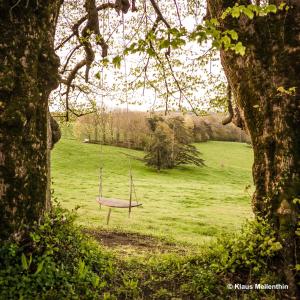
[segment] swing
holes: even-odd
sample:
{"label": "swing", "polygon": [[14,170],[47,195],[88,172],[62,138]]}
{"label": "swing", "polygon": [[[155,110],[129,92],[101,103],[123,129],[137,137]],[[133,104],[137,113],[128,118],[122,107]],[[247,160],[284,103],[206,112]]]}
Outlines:
{"label": "swing", "polygon": [[[103,181],[103,166],[100,165],[99,191],[99,194],[96,200],[100,206],[100,210],[102,205],[109,207],[106,223],[107,225],[109,224],[111,212],[112,208],[128,208],[128,217],[130,217],[131,211],[133,207],[137,207],[143,204],[138,202],[133,181],[131,162],[129,168],[130,190],[129,197],[129,201],[127,200],[112,198],[107,198],[103,197],[102,193]],[[127,83],[127,78],[125,80],[125,87],[126,85],[125,93],[127,108],[127,114],[128,112],[128,106]],[[123,34],[124,46],[125,44],[125,40],[124,17],[122,13],[123,21]],[[101,72],[102,72],[101,80],[102,90],[104,85],[103,66]],[[125,78],[126,78],[127,74],[126,69],[126,62],[124,56],[125,70]],[[104,96],[102,91],[102,108],[105,101],[103,100]],[[100,155],[102,154],[102,144],[101,142]],[[135,196],[135,201],[133,201],[133,191]],[[102,119],[104,110],[102,109]],[[103,22],[103,29],[104,27],[104,20]],[[128,120],[129,123],[129,117]]]}
{"label": "swing", "polygon": [[[131,163],[130,165],[130,169],[129,173],[130,179],[130,188],[129,201],[128,201],[121,199],[111,198],[107,198],[103,197],[102,192],[102,187],[103,183],[102,179],[103,175],[103,167],[100,167],[100,171],[99,190],[99,195],[96,199],[96,200],[100,206],[100,210],[102,205],[105,206],[109,207],[109,209],[106,222],[107,226],[109,224],[111,212],[112,208],[128,208],[128,217],[130,217],[132,207],[137,207],[143,205],[137,201],[137,198],[131,170]],[[135,201],[132,201],[133,195],[133,191],[135,196]]]}

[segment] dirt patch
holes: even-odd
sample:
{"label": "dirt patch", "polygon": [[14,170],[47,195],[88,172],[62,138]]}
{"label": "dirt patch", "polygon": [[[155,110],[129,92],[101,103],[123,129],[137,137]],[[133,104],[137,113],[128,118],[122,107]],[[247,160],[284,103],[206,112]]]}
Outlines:
{"label": "dirt patch", "polygon": [[119,251],[124,252],[132,252],[133,250],[139,254],[150,253],[174,253],[183,254],[188,250],[183,247],[175,244],[176,243],[167,242],[155,237],[134,233],[113,231],[108,231],[100,229],[83,229],[84,233],[95,238],[99,242],[106,247],[113,248]]}

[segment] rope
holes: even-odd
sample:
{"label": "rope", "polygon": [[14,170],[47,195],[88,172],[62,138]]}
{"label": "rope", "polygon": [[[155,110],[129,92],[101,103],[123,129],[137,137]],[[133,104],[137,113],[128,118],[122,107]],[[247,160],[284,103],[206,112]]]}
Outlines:
{"label": "rope", "polygon": [[[102,160],[103,154],[103,138],[104,130],[103,126],[104,114],[104,92],[103,94],[104,86],[104,66],[102,66],[101,73],[101,81],[100,83],[102,91],[101,102],[101,118],[102,122],[101,130],[102,136],[100,146],[100,160],[99,183],[99,198],[102,198],[103,194],[103,170],[104,164]],[[133,181],[132,166],[131,159],[129,155],[128,159],[129,165],[129,209],[128,213],[130,217],[132,207],[132,203],[133,195],[136,202],[138,203],[135,185]],[[127,122],[127,127],[129,128],[130,121],[129,118],[129,113],[128,92],[127,69],[126,60],[123,52],[124,69],[124,73],[125,83],[124,81],[125,89],[125,100],[126,104]],[[124,15],[122,12],[123,32],[123,45],[124,49],[126,48],[125,31],[125,22]],[[103,37],[104,35],[105,21],[105,17],[103,15]],[[120,176],[128,176],[109,171],[111,172],[108,174],[114,174]],[[130,150],[130,141],[128,138],[128,147]]]}
{"label": "rope", "polygon": [[[128,104],[128,100],[127,85],[128,84],[127,79],[127,70],[126,57],[124,53],[123,51],[124,70],[125,86],[125,100],[127,107],[127,114],[129,110]],[[125,22],[124,13],[122,13],[122,29],[123,41],[123,45],[124,51],[126,47],[125,30]]]}
{"label": "rope", "polygon": [[[123,51],[124,70],[124,74],[125,96],[126,107],[127,121],[127,127],[128,129],[130,124],[129,117],[129,113],[128,94],[128,89],[127,72],[127,68],[126,57]],[[122,11],[122,31],[123,45],[124,51],[126,47],[125,32],[125,21],[124,14]],[[130,142],[128,138],[127,139],[128,148],[130,149]]]}
{"label": "rope", "polygon": [[103,173],[103,169],[104,168],[100,167],[99,178],[99,198],[102,198],[103,194],[103,179],[102,181]]}
{"label": "rope", "polygon": [[[130,125],[129,114],[128,93],[127,88],[128,90],[127,81],[127,69],[126,58],[124,52],[123,53],[124,68],[125,88],[125,100],[126,104],[127,122],[127,127],[128,129]],[[131,158],[129,157],[129,205],[128,216],[130,217],[132,205],[132,200],[133,184],[132,167],[131,162]],[[124,14],[122,11],[122,24],[123,46],[124,50],[126,48],[125,31],[125,21]],[[128,142],[128,148],[130,149],[131,144],[129,139],[127,136]]]}
{"label": "rope", "polygon": [[[100,111],[101,122],[100,127],[101,125],[101,138],[100,143],[99,162],[99,198],[103,198],[103,176],[104,160],[102,159],[103,155],[103,133],[104,135],[103,128],[104,106],[104,67],[102,64],[101,72],[100,87],[102,92],[101,95],[101,113]],[[104,38],[105,30],[105,9],[103,13],[102,24],[102,35]],[[98,114],[97,107],[96,109],[96,114]]]}

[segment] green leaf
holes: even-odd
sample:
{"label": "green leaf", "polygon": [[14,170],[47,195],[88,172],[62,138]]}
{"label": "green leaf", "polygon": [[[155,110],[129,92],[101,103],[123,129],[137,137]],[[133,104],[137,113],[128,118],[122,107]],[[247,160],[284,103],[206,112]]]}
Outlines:
{"label": "green leaf", "polygon": [[267,12],[276,13],[277,12],[277,8],[276,5],[270,4],[272,5],[268,5],[267,8]]}
{"label": "green leaf", "polygon": [[232,10],[231,14],[233,18],[239,18],[240,14],[240,8],[236,6],[232,8]]}
{"label": "green leaf", "polygon": [[96,77],[99,81],[101,78],[100,71],[99,73],[98,71],[95,75],[95,79]]}
{"label": "green leaf", "polygon": [[254,18],[254,14],[252,10],[246,7],[243,9],[243,13],[250,19],[253,19]]}
{"label": "green leaf", "polygon": [[28,264],[28,268],[29,268],[32,262],[32,255],[30,255]]}
{"label": "green leaf", "polygon": [[148,48],[146,51],[148,55],[152,57],[155,56],[155,52],[152,48]]}
{"label": "green leaf", "polygon": [[236,53],[237,54],[241,54],[239,55],[243,56],[245,55],[245,51],[246,49],[241,42],[239,42],[235,45],[234,49]]}
{"label": "green leaf", "polygon": [[220,25],[219,21],[215,18],[211,18],[213,19],[210,19],[210,23],[215,26],[219,26]]}
{"label": "green leaf", "polygon": [[285,8],[286,4],[285,2],[281,2],[279,6],[278,7],[279,10],[283,10]]}
{"label": "green leaf", "polygon": [[146,39],[147,41],[151,41],[155,40],[156,37],[154,32],[152,31],[150,31],[147,35]]}
{"label": "green leaf", "polygon": [[221,18],[221,19],[225,19],[228,15],[229,13],[230,15],[231,9],[230,7],[228,8],[222,13]]}
{"label": "green leaf", "polygon": [[79,265],[78,272],[79,278],[85,278],[85,277],[87,273],[87,268],[84,261],[82,260],[79,261]]}
{"label": "green leaf", "polygon": [[294,198],[293,201],[294,204],[300,204],[300,199],[298,198]]}
{"label": "green leaf", "polygon": [[114,57],[112,61],[113,65],[117,68],[120,68],[122,59],[120,56],[115,56],[117,57]]}
{"label": "green leaf", "polygon": [[213,40],[212,45],[214,47],[218,49],[221,47],[221,43],[217,40]]}
{"label": "green leaf", "polygon": [[98,287],[100,282],[100,278],[97,276],[92,279],[92,283],[94,288]]}
{"label": "green leaf", "polygon": [[21,257],[21,261],[23,270],[28,270],[28,265],[26,257],[24,253],[22,253]]}
{"label": "green leaf", "polygon": [[178,38],[171,41],[172,48],[173,47],[175,49],[176,49],[186,44],[185,40]]}
{"label": "green leaf", "polygon": [[247,10],[248,9],[257,14],[258,16],[260,9],[260,7],[252,4],[251,4],[247,6]]}
{"label": "green leaf", "polygon": [[236,31],[234,30],[228,30],[227,33],[231,36],[232,40],[238,40],[238,35]]}
{"label": "green leaf", "polygon": [[161,40],[159,44],[159,48],[162,49],[167,48],[171,45],[170,44],[169,40]]}
{"label": "green leaf", "polygon": [[36,272],[33,274],[36,275],[42,271],[44,263],[44,261],[41,261],[38,265]]}
{"label": "green leaf", "polygon": [[179,34],[179,30],[176,28],[171,28],[167,31],[171,34],[174,35],[178,35]]}
{"label": "green leaf", "polygon": [[229,36],[226,35],[222,37],[222,42],[226,50],[230,47],[231,43],[231,40]]}
{"label": "green leaf", "polygon": [[278,87],[277,90],[278,92],[290,95],[292,95],[296,93],[296,87],[291,87],[287,89],[286,89],[282,86]]}
{"label": "green leaf", "polygon": [[136,43],[132,43],[129,47],[125,48],[126,49],[122,52],[126,55],[130,53],[130,52],[134,52],[135,48],[136,50],[137,44]]}
{"label": "green leaf", "polygon": [[110,61],[106,58],[103,58],[101,62],[102,62],[103,66],[107,66],[109,62]]}
{"label": "green leaf", "polygon": [[296,87],[291,87],[291,89],[290,87],[288,91],[292,94],[295,94],[296,92]]}

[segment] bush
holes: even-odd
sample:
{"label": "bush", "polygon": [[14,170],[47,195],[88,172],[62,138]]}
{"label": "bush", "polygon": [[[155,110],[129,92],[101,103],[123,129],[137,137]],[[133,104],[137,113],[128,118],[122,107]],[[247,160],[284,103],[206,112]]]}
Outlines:
{"label": "bush", "polygon": [[265,220],[259,218],[259,220],[246,223],[239,234],[235,235],[233,238],[223,241],[224,251],[225,255],[223,256],[224,262],[223,267],[229,272],[233,273],[237,272],[249,276],[259,276],[267,272],[269,268],[278,257],[279,252],[282,248],[282,245],[277,241],[275,232]]}
{"label": "bush", "polygon": [[127,274],[129,281],[137,282],[141,295],[145,299],[282,299],[281,290],[236,290],[227,288],[228,284],[240,283],[244,285],[251,284],[271,284],[284,283],[283,278],[281,278],[276,269],[271,268],[277,260],[281,245],[276,241],[274,232],[264,220],[248,222],[243,228],[241,232],[231,237],[224,237],[213,243],[199,253],[188,256],[179,257],[174,255],[166,255],[148,259],[143,262],[134,260],[121,267]]}
{"label": "bush", "polygon": [[9,242],[1,246],[0,253],[0,299],[83,299],[94,299],[96,290],[98,295],[104,292],[111,280],[114,271],[112,258],[108,254],[103,252],[98,246],[85,238],[74,224],[75,214],[67,212],[58,206],[53,209],[53,211],[46,215],[43,224],[34,226],[27,240],[20,243],[15,243]]}
{"label": "bush", "polygon": [[231,238],[224,238],[204,249],[199,253],[188,256],[168,255],[155,256],[142,259],[121,260],[108,253],[97,244],[83,235],[78,227],[74,225],[75,213],[66,211],[58,206],[45,216],[44,221],[41,225],[35,225],[27,239],[21,243],[8,242],[0,247],[0,299],[123,299],[239,299],[282,299],[280,291],[249,290],[243,291],[227,289],[227,283],[283,283],[279,275],[271,268],[282,246],[276,241],[274,231],[262,220],[248,223],[240,233]]}

